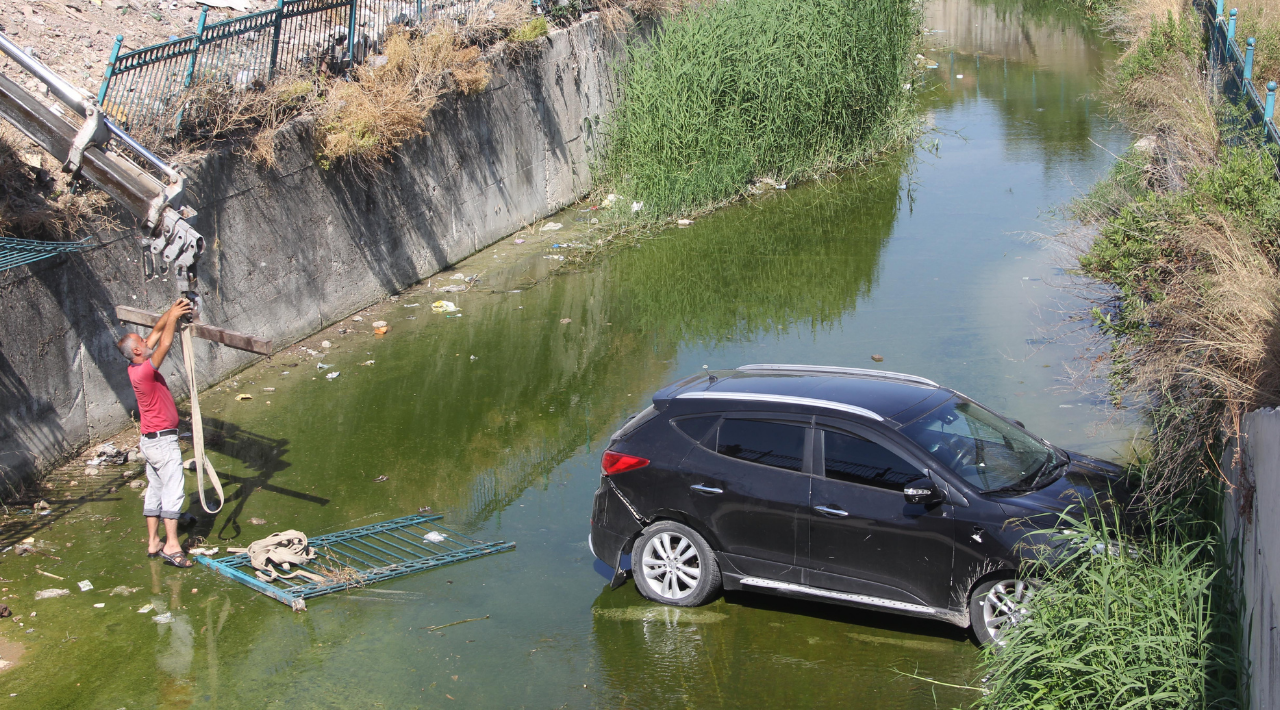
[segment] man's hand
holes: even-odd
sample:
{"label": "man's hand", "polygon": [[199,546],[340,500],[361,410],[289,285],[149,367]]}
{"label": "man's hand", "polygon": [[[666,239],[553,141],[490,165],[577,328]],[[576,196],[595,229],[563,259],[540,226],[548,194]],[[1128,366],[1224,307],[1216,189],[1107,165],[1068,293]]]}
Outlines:
{"label": "man's hand", "polygon": [[179,298],[168,310],[165,315],[170,318],[177,319],[187,315],[191,313],[193,309],[193,304],[187,298]]}
{"label": "man's hand", "polygon": [[185,298],[179,298],[161,317],[154,327],[147,339],[147,345],[154,349],[151,359],[153,366],[158,369],[166,356],[172,344],[174,331],[180,319],[184,316],[192,312],[193,307],[191,302]]}

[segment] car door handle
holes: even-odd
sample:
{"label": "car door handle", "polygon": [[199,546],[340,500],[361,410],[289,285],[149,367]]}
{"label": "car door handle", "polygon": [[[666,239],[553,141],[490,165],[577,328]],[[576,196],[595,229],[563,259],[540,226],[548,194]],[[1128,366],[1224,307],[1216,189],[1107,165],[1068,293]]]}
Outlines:
{"label": "car door handle", "polygon": [[706,494],[718,494],[723,493],[723,489],[719,488],[706,486],[702,484],[696,484],[691,486],[691,489],[698,492]]}
{"label": "car door handle", "polygon": [[838,508],[823,506],[814,506],[814,510],[828,516],[843,518],[849,516],[848,512]]}

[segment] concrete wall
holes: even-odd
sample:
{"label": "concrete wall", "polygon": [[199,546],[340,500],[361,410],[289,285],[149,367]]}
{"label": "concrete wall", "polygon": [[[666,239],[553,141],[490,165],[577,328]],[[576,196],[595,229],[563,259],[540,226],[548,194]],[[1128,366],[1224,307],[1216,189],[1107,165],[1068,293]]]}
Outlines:
{"label": "concrete wall", "polygon": [[[594,17],[542,39],[540,49],[511,64],[496,65],[491,85],[479,95],[443,99],[428,119],[429,136],[407,144],[383,174],[368,179],[342,170],[327,172],[314,165],[309,121],[300,119],[282,131],[277,150],[280,165],[267,172],[227,149],[188,168],[190,201],[200,213],[195,224],[210,242],[200,267],[205,322],[273,339],[276,349],[292,343],[385,296],[413,284],[576,200],[590,188],[594,127],[609,110],[614,93],[609,64],[622,56],[622,38],[606,33]],[[115,340],[126,332],[111,318],[117,303],[161,311],[179,295],[172,280],[143,280],[138,243],[128,235],[88,252],[0,273],[0,465],[8,476],[24,476],[57,463],[90,442],[111,435],[128,425],[136,404]],[[197,340],[197,371],[205,386],[251,363],[253,355]],[[176,392],[181,384],[175,357],[164,372]]]}
{"label": "concrete wall", "polygon": [[1224,500],[1224,531],[1228,539],[1238,542],[1239,557],[1234,571],[1242,596],[1244,607],[1244,636],[1242,643],[1250,665],[1250,698],[1248,706],[1257,710],[1280,708],[1280,546],[1280,410],[1264,409],[1247,414],[1244,418],[1239,458],[1233,448],[1227,451],[1223,467],[1233,487]]}

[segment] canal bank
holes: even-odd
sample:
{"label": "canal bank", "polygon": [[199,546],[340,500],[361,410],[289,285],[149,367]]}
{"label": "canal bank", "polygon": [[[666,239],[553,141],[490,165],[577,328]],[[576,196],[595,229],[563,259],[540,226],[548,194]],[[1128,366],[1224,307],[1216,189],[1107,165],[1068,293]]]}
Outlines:
{"label": "canal bank", "polygon": [[[631,584],[609,592],[586,547],[587,517],[607,436],[661,384],[697,370],[763,361],[880,367],[928,376],[1026,422],[1029,428],[1067,448],[1112,458],[1125,455],[1134,432],[1103,401],[1071,386],[1066,369],[1077,351],[1058,337],[1075,305],[1053,286],[1062,278],[1060,255],[1032,235],[1057,229],[1044,215],[1097,177],[1129,140],[1087,97],[1113,51],[1070,16],[1033,17],[955,0],[930,5],[931,70],[919,99],[936,132],[922,149],[822,183],[770,193],[621,249],[581,271],[550,275],[564,244],[591,238],[590,213],[571,210],[553,218],[562,230],[527,232],[493,246],[425,284],[301,343],[325,357],[292,348],[202,396],[207,425],[218,434],[213,460],[228,481],[228,507],[196,529],[213,546],[237,545],[289,526],[317,535],[433,507],[454,527],[485,540],[515,540],[513,552],[316,600],[302,615],[200,569],[177,571],[142,558],[138,492],[114,481],[121,469],[109,469],[96,479],[57,477],[50,516],[11,511],[5,533],[34,537],[48,555],[0,556],[5,599],[25,626],[0,621],[0,638],[26,648],[17,665],[0,675],[0,700],[16,707],[261,705],[271,701],[334,706],[760,706],[955,707],[973,694],[900,675],[908,673],[959,685],[974,683],[977,652],[953,626],[738,593],[692,611],[657,607],[640,599]],[[35,590],[73,585],[90,578],[96,590],[35,602]],[[432,314],[428,305],[441,297],[457,303],[462,317]],[[480,285],[462,293],[435,292],[446,287],[483,271]],[[146,604],[173,615],[169,625],[135,612]],[[962,26],[987,39],[953,47]],[[375,318],[392,326],[382,339],[367,331]],[[1007,22],[1026,29],[990,39]],[[488,617],[432,632],[427,627]]]}

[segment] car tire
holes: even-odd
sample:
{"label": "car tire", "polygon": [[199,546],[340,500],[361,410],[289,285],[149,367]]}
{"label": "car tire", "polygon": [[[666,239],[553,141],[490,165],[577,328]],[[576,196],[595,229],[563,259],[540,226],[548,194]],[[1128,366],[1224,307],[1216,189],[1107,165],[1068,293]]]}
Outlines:
{"label": "car tire", "polygon": [[1009,631],[1031,613],[1031,606],[1035,593],[1035,587],[1030,581],[1010,577],[990,580],[975,587],[970,597],[969,607],[970,621],[978,641],[983,646],[1004,646],[1007,642]]}
{"label": "car tire", "polygon": [[641,595],[653,601],[674,606],[693,607],[707,603],[719,593],[721,586],[721,573],[713,551],[698,533],[686,526],[670,521],[662,521],[645,528],[633,546],[631,560],[634,581]]}

